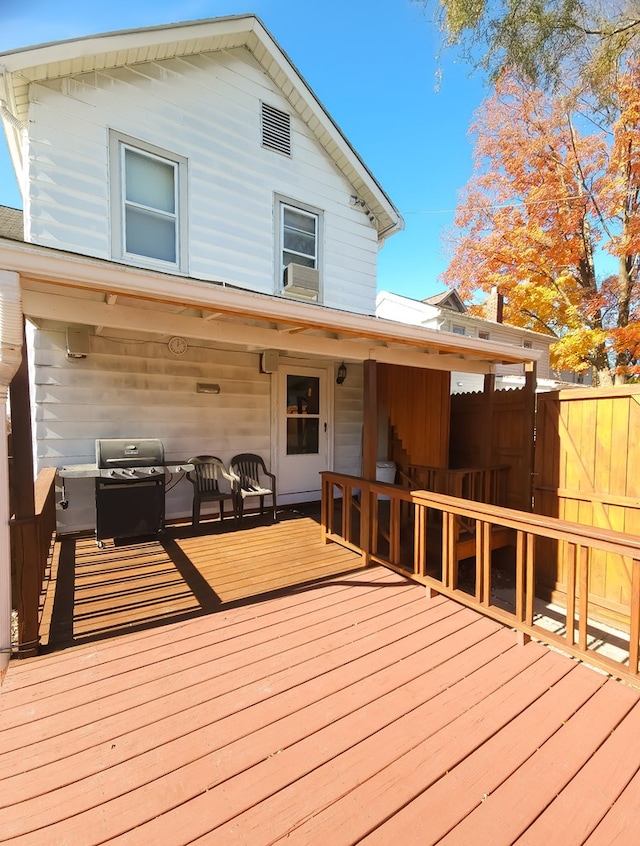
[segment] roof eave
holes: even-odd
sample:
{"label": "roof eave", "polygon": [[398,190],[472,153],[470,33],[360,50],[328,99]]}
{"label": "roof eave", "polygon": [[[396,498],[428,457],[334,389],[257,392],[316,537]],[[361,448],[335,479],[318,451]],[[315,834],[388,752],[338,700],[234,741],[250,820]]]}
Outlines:
{"label": "roof eave", "polygon": [[106,293],[114,293],[147,300],[175,304],[265,320],[275,320],[295,326],[303,325],[308,329],[342,333],[348,336],[416,347],[443,355],[454,355],[498,363],[523,363],[539,360],[540,351],[519,349],[509,345],[451,335],[447,337],[438,331],[374,317],[235,288],[225,284],[148,271],[106,260],[91,258],[50,248],[0,239],[0,267],[21,274],[26,278]]}

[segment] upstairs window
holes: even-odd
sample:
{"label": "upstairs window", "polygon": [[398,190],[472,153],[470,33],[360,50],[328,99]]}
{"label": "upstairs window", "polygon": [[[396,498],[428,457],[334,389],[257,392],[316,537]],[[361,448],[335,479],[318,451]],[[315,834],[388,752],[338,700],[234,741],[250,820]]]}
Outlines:
{"label": "upstairs window", "polygon": [[452,332],[455,334],[460,335],[464,335],[466,334],[466,330],[464,326],[454,324],[453,326],[452,324]]}
{"label": "upstairs window", "polygon": [[282,257],[283,268],[292,263],[316,269],[318,265],[318,215],[282,204],[282,231],[281,235],[283,248]]}
{"label": "upstairs window", "polygon": [[484,340],[489,340],[490,336],[489,332],[485,331],[479,331],[478,335],[479,339]]}
{"label": "upstairs window", "polygon": [[112,182],[112,243],[114,255],[140,264],[185,270],[185,251],[183,247],[183,233],[186,229],[184,217],[186,213],[186,160],[151,146],[112,133],[111,143],[112,165],[115,171]]}
{"label": "upstairs window", "polygon": [[289,296],[317,302],[322,302],[322,249],[323,215],[321,211],[305,204],[294,202],[282,197],[275,196],[276,234],[275,255],[276,293],[284,293]]}

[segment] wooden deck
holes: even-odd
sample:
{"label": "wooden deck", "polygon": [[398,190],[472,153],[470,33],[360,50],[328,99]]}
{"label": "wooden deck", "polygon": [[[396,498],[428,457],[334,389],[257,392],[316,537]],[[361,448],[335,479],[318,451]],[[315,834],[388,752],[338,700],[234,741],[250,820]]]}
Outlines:
{"label": "wooden deck", "polygon": [[[640,818],[640,692],[537,644],[517,645],[515,633],[444,597],[426,599],[424,589],[381,567],[327,576],[248,601],[222,602],[246,590],[206,575],[205,539],[178,538],[175,542],[216,595],[208,606],[194,588],[196,577],[167,573],[167,583],[148,590],[155,600],[125,599],[122,584],[118,610],[93,627],[86,614],[74,637],[89,642],[11,665],[0,696],[0,842],[25,846],[229,844],[431,844],[636,844]],[[304,520],[270,526],[280,538],[282,560],[297,561],[303,550],[295,539]],[[135,604],[155,626],[105,638],[130,626]],[[175,603],[164,617],[158,598],[164,589]],[[236,569],[264,553],[262,548],[237,559]],[[128,560],[105,551],[119,574]],[[253,529],[238,533],[250,551]]]}
{"label": "wooden deck", "polygon": [[52,577],[45,601],[41,629],[42,647],[52,650],[212,612],[226,605],[309,581],[361,567],[360,556],[334,544],[326,545],[320,541],[319,509],[308,508],[304,511],[281,510],[277,524],[256,517],[245,518],[239,531],[230,520],[204,522],[197,533],[188,525],[170,527],[160,539],[114,545],[113,541],[105,541],[105,549],[99,549],[93,538],[64,539],[55,545]]}

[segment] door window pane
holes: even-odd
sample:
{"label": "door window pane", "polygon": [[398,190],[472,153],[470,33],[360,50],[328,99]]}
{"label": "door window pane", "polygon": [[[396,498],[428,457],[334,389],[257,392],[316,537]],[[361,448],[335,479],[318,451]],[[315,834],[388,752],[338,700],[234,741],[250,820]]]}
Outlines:
{"label": "door window pane", "polygon": [[320,422],[318,418],[291,417],[287,419],[287,455],[297,455],[318,454],[319,450],[319,426]]}
{"label": "door window pane", "polygon": [[287,442],[286,447],[287,455],[319,454],[320,414],[320,379],[315,377],[287,374],[287,389],[285,414],[287,418],[286,433]]}
{"label": "door window pane", "polygon": [[319,378],[299,375],[289,375],[287,377],[287,407],[286,411],[287,415],[314,414],[319,414]]}

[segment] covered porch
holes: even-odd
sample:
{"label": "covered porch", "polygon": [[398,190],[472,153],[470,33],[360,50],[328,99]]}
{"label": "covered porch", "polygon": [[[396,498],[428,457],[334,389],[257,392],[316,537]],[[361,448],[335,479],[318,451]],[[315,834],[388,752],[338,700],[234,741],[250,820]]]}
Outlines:
{"label": "covered porch", "polygon": [[[431,465],[448,470],[451,461],[450,438],[453,417],[449,389],[450,373],[462,369],[486,374],[486,404],[489,408],[492,370],[501,362],[528,367],[525,419],[532,430],[534,364],[529,351],[423,329],[283,298],[159,274],[25,244],[0,244],[0,258],[32,329],[32,341],[10,388],[13,425],[12,488],[19,493],[11,502],[14,607],[19,609],[18,652],[29,655],[38,650],[37,610],[42,583],[46,533],[30,479],[65,466],[93,462],[96,438],[159,437],[168,460],[181,463],[198,454],[214,454],[227,463],[237,452],[259,453],[278,477],[278,501],[285,505],[320,499],[320,473],[332,470],[375,480],[379,458],[391,458],[398,467]],[[59,478],[48,479],[47,521],[61,536],[91,530],[95,524],[93,479],[71,479],[63,492]],[[165,487],[167,521],[184,519],[191,511],[191,486],[177,478]],[[288,393],[289,384],[301,382],[308,377],[321,400],[314,414],[292,407]],[[302,449],[303,437],[290,449],[289,434],[310,431],[313,450]],[[408,388],[405,396],[388,389],[394,378]],[[489,448],[472,456],[481,466],[491,459]],[[519,475],[511,473],[507,490],[517,490]],[[483,415],[483,431],[491,431],[492,416]],[[37,442],[37,468],[32,465],[32,442]],[[530,471],[525,455],[530,441],[525,437],[524,472]],[[344,364],[347,376],[335,384]],[[467,455],[455,459],[469,464]]]}

